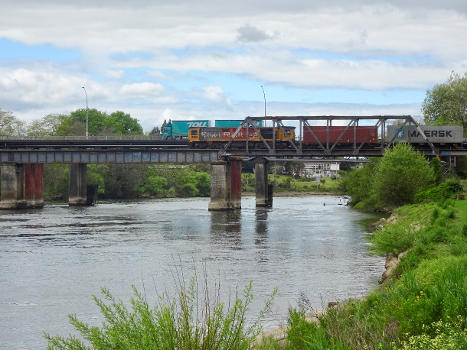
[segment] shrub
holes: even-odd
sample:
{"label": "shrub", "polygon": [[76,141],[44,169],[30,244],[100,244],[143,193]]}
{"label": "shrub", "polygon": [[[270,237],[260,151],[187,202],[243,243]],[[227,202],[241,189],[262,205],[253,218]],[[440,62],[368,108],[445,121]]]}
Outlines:
{"label": "shrub", "polygon": [[417,152],[409,144],[400,143],[393,148],[386,151],[376,170],[374,184],[374,189],[377,196],[381,202],[387,205],[400,205],[414,202],[416,193],[428,187],[434,180],[433,170],[429,165],[423,155]]}
{"label": "shrub", "polygon": [[462,187],[460,184],[458,179],[454,178],[451,178],[438,185],[429,188],[420,192],[415,195],[415,202],[440,202],[445,200],[454,198],[455,194],[462,191]]}
{"label": "shrub", "polygon": [[[248,349],[261,329],[258,321],[249,326],[246,321],[246,313],[253,300],[251,291],[252,283],[245,287],[241,297],[237,296],[232,303],[225,304],[220,301],[219,290],[219,284],[215,286],[215,295],[209,293],[206,280],[204,288],[200,288],[193,277],[188,285],[181,283],[176,297],[171,297],[167,294],[161,297],[158,305],[151,307],[141,293],[135,287],[130,309],[120,300],[116,300],[107,289],[102,289],[103,299],[93,297],[105,320],[101,327],[91,326],[77,319],[75,315],[69,315],[70,322],[84,340],[71,335],[67,337],[44,335],[48,342],[48,349],[75,350],[86,350],[172,349],[220,349]],[[267,301],[259,316],[262,317],[270,308],[275,291]],[[203,296],[198,295],[200,289]]]}

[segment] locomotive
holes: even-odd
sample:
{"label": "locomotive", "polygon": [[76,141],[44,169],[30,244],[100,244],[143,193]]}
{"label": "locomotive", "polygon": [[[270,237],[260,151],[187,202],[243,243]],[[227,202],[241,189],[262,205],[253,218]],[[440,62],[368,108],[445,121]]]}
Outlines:
{"label": "locomotive", "polygon": [[[284,146],[295,139],[295,127],[286,126],[282,128],[263,127],[255,128],[251,127],[247,128],[241,128],[234,139],[235,143],[241,142],[243,144],[248,138],[248,142],[252,142],[252,145],[258,144],[262,144],[262,139],[268,142],[275,140],[279,145],[283,144]],[[216,148],[220,145],[229,142],[236,131],[238,127],[198,127],[198,128],[189,128],[188,139],[193,148],[207,148],[212,147]]]}

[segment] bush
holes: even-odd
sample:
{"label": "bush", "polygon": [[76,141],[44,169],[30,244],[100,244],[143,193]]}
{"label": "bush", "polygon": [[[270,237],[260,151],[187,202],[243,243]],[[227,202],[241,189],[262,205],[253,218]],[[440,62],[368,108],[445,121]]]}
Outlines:
{"label": "bush", "polygon": [[158,195],[158,196],[162,195],[166,192],[167,186],[167,179],[161,176],[155,175],[151,175],[145,179],[144,190],[144,192],[149,194],[152,195]]}
{"label": "bush", "polygon": [[[70,322],[84,340],[74,336],[62,337],[45,334],[48,344],[48,350],[75,350],[97,350],[162,349],[166,350],[187,349],[230,349],[249,349],[261,329],[259,320],[248,327],[246,320],[246,313],[253,300],[251,283],[244,289],[241,297],[236,297],[233,303],[226,304],[220,301],[219,284],[214,285],[215,295],[211,295],[206,280],[203,288],[198,285],[194,277],[188,285],[180,283],[178,292],[174,298],[166,294],[160,298],[159,304],[153,307],[149,305],[144,296],[133,286],[134,296],[131,300],[131,308],[127,307],[121,300],[116,300],[107,289],[102,289],[103,299],[93,297],[105,320],[101,327],[91,326],[77,319],[75,315],[69,315]],[[270,308],[275,291],[266,302],[264,309],[260,312],[259,317],[263,316]],[[199,291],[204,294],[198,296]]]}
{"label": "bush", "polygon": [[429,165],[423,155],[417,152],[408,144],[400,143],[393,148],[386,151],[384,156],[376,169],[374,188],[376,195],[383,204],[388,205],[400,205],[414,202],[415,194],[429,186],[434,180],[433,170]]}
{"label": "bush", "polygon": [[433,186],[425,190],[420,192],[415,195],[415,202],[438,202],[454,198],[455,194],[456,194],[462,191],[462,187],[460,184],[458,179],[454,178],[451,178],[436,186]]}

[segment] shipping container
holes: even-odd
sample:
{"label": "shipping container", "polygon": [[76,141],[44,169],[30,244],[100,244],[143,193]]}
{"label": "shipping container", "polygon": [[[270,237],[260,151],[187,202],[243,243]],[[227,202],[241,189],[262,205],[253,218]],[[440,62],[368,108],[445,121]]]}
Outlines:
{"label": "shipping container", "polygon": [[[215,127],[236,127],[240,126],[243,120],[215,120]],[[256,125],[261,128],[263,124],[262,121],[256,121]]]}
{"label": "shipping container", "polygon": [[[318,144],[317,138],[321,144],[325,144],[328,140],[329,144],[334,144],[338,139],[340,137],[338,144],[354,144],[354,126],[349,126],[346,131],[346,126],[311,126],[310,128],[314,134],[312,134],[306,125],[303,128],[303,142],[306,144]],[[371,126],[357,126],[355,129],[355,143],[378,143],[378,131],[377,127]],[[327,132],[327,127],[330,130]],[[312,135],[316,135],[316,138]]]}
{"label": "shipping container", "polygon": [[170,139],[180,139],[187,138],[190,127],[210,127],[210,120],[174,120],[170,121],[163,126],[162,130],[163,140]]}
{"label": "shipping container", "polygon": [[[424,134],[431,143],[463,143],[463,134],[461,126],[420,126]],[[423,137],[414,125],[404,126],[403,127],[391,125],[387,127],[386,141],[390,142],[394,137],[394,142],[424,143],[426,142]]]}

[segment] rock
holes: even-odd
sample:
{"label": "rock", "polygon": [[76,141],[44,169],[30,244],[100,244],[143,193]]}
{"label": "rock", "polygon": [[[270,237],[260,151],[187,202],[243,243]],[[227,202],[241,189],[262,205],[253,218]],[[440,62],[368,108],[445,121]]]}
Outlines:
{"label": "rock", "polygon": [[384,283],[392,274],[392,273],[402,258],[402,257],[406,255],[408,251],[406,251],[397,255],[397,256],[392,253],[389,253],[386,258],[385,266],[385,270],[382,275],[381,279],[377,282],[380,284]]}

